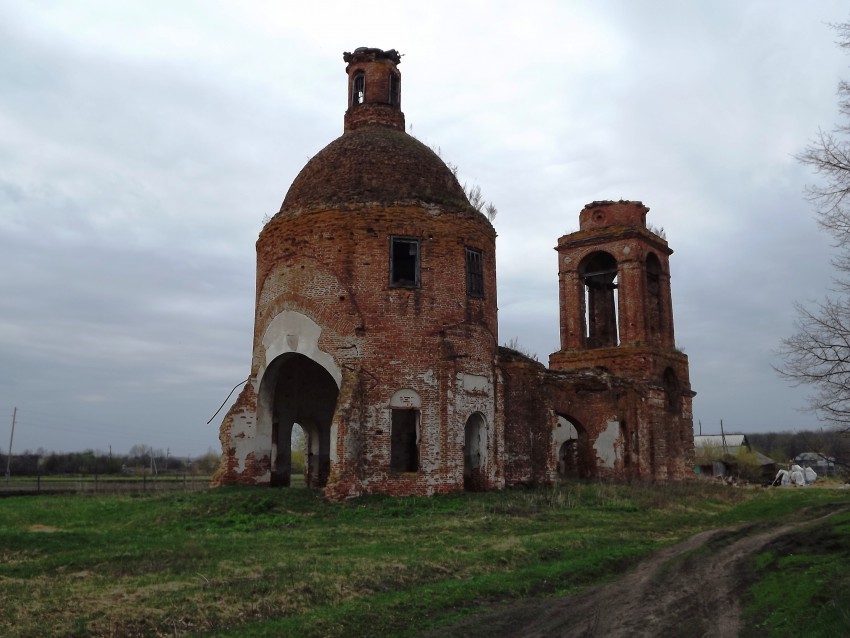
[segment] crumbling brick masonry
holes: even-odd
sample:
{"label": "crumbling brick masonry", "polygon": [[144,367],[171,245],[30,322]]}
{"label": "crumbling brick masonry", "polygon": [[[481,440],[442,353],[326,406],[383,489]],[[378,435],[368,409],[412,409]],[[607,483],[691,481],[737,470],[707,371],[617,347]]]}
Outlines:
{"label": "crumbling brick masonry", "polygon": [[255,328],[250,379],[221,424],[223,459],[213,483],[288,486],[291,478],[290,443],[293,425],[300,425],[307,436],[306,482],[335,499],[370,493],[426,495],[455,490],[488,490],[519,483],[548,484],[560,476],[677,479],[688,476],[694,450],[687,357],[675,350],[667,242],[644,224],[647,208],[638,202],[594,202],[581,211],[579,231],[559,239],[561,349],[550,357],[549,368],[498,345],[495,231],[488,218],[470,204],[454,174],[433,151],[405,132],[398,52],[361,48],[345,55],[349,94],[343,134],[311,159],[292,183],[279,212],[266,225],[258,238]]}

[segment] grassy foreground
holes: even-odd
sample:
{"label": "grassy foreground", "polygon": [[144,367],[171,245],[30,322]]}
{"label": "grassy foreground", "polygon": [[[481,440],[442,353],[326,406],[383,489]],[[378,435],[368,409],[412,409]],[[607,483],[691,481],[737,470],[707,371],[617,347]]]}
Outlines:
{"label": "grassy foreground", "polygon": [[[325,502],[318,493],[300,489],[229,488],[182,494],[12,497],[0,499],[0,636],[152,636],[199,635],[266,636],[410,636],[446,623],[484,604],[521,597],[563,593],[612,577],[655,548],[707,528],[743,522],[786,518],[802,507],[848,504],[848,491],[821,489],[735,489],[701,483],[660,486],[626,486],[592,483],[565,483],[555,488],[417,498],[366,497],[339,504]],[[752,577],[755,586],[770,580],[779,550],[760,556]],[[839,539],[832,547],[847,559],[850,527],[846,517],[834,526]],[[752,618],[770,635],[780,635],[784,620],[769,619],[756,608]],[[814,590],[830,589],[832,581],[821,569],[812,577]],[[750,602],[769,606],[774,587]]]}

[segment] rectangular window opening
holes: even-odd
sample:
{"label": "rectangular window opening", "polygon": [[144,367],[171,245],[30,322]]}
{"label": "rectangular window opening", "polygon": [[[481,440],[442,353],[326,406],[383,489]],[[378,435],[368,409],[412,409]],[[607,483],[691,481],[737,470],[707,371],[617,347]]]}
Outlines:
{"label": "rectangular window opening", "polygon": [[417,428],[419,419],[419,411],[411,409],[392,409],[391,449],[391,470],[397,472],[417,472],[419,469]]}
{"label": "rectangular window opening", "polygon": [[396,287],[419,288],[419,240],[413,238],[391,237],[390,285]]}
{"label": "rectangular window opening", "polygon": [[484,297],[484,285],[483,256],[482,251],[470,248],[466,248],[466,275],[467,293],[469,296]]}

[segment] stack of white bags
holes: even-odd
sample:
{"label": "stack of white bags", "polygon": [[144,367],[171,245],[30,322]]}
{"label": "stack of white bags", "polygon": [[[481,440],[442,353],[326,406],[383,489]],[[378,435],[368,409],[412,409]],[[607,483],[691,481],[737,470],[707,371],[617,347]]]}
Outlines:
{"label": "stack of white bags", "polygon": [[816,481],[817,475],[815,471],[808,467],[804,468],[798,465],[792,465],[790,470],[781,469],[774,480],[773,485],[780,481],[780,485],[785,486],[795,485],[796,486],[806,486]]}

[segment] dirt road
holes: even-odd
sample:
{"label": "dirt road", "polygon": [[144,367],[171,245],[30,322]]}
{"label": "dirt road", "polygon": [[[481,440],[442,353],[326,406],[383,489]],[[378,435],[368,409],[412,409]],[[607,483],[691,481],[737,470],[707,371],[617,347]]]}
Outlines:
{"label": "dirt road", "polygon": [[745,586],[739,569],[745,559],[776,539],[824,517],[822,512],[799,513],[793,523],[770,527],[763,524],[703,532],[675,545],[662,549],[619,580],[566,597],[525,600],[471,616],[460,623],[434,633],[443,637],[531,638],[626,637],[693,637],[732,638],[739,636],[741,626],[739,598]]}

